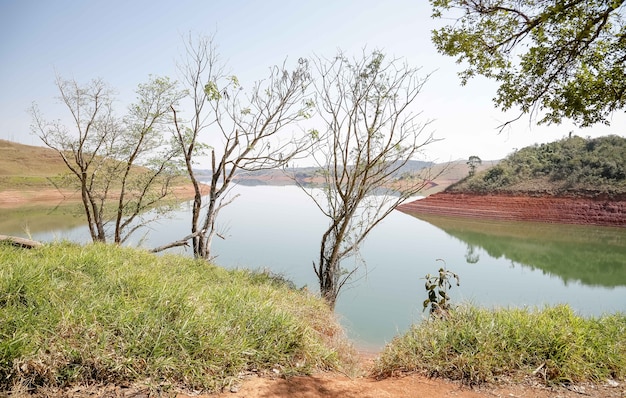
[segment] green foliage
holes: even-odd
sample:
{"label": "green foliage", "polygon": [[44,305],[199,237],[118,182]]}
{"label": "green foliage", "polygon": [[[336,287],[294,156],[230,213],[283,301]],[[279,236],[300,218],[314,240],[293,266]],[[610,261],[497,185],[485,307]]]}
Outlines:
{"label": "green foliage", "polygon": [[591,139],[586,139],[576,136],[567,138],[554,142],[526,147],[515,152],[495,166],[483,172],[465,179],[449,188],[450,191],[459,191],[484,192],[526,190],[549,191],[553,193],[562,193],[575,190],[606,193],[611,195],[626,193],[626,139],[615,135]]}
{"label": "green foliage", "polygon": [[165,388],[177,385],[191,389],[216,390],[232,382],[242,372],[257,369],[261,372],[278,369],[284,374],[304,374],[315,368],[337,367],[339,354],[329,347],[329,341],[336,340],[342,331],[322,301],[306,293],[293,289],[282,278],[267,274],[239,270],[229,271],[198,261],[178,256],[155,256],[143,251],[100,245],[79,246],[64,243],[51,245],[35,250],[26,250],[0,245],[0,383],[0,391],[20,385],[30,389],[45,386],[65,386],[78,383],[114,383],[143,382],[149,379]]}
{"label": "green foliage", "polygon": [[433,318],[411,328],[406,334],[395,339],[386,347],[377,364],[377,372],[382,376],[405,372],[422,372],[432,376],[446,377],[472,384],[493,381],[503,376],[517,378],[534,375],[546,384],[569,382],[600,382],[609,379],[623,380],[626,376],[626,314],[607,315],[597,318],[585,318],[575,315],[569,307],[561,305],[540,310],[518,309],[507,309],[491,310],[467,307],[451,310],[448,318]]}
{"label": "green foliage", "polygon": [[626,74],[624,66],[626,43],[623,39],[624,25],[622,1],[591,0],[519,1],[506,0],[492,1],[430,0],[433,10],[433,17],[446,20],[457,19],[448,25],[434,31],[432,39],[439,52],[457,59],[457,63],[466,63],[466,69],[460,74],[462,85],[477,74],[498,81],[499,87],[494,101],[503,111],[517,106],[523,113],[541,114],[540,123],[559,123],[564,119],[571,119],[582,127],[598,123],[609,124],[612,112],[625,108]]}
{"label": "green foliage", "polygon": [[56,83],[64,107],[73,119],[72,127],[66,126],[60,122],[46,120],[34,103],[30,110],[33,122],[31,127],[33,132],[62,159],[70,182],[79,189],[92,241],[104,242],[111,240],[119,244],[124,243],[132,233],[150,221],[141,217],[146,210],[157,207],[170,191],[172,180],[180,175],[175,159],[180,153],[176,147],[169,147],[166,138],[170,125],[173,121],[172,108],[177,105],[183,94],[169,78],[151,77],[148,82],[137,87],[137,101],[130,105],[124,117],[118,117],[112,108],[115,98],[113,90],[101,80],[94,80],[86,84],[80,84],[74,80],[66,80],[58,76]]}
{"label": "green foliage", "polygon": [[[446,269],[445,266],[440,268],[437,275],[426,274],[425,278],[425,288],[429,297],[423,302],[423,311],[430,307],[429,312],[431,316],[439,317],[443,317],[447,316],[449,310],[451,309],[450,298],[448,291],[452,286],[450,279],[456,279],[456,286],[460,285],[460,277],[455,273]],[[439,262],[444,260],[438,259]]]}
{"label": "green foliage", "polygon": [[207,97],[207,99],[211,101],[215,101],[220,99],[223,97],[222,96],[215,82],[211,81],[204,86],[204,92]]}

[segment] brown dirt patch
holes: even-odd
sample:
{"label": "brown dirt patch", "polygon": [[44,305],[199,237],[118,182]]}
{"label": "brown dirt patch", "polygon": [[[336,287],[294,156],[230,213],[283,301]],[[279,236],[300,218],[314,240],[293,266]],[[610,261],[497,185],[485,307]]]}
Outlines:
{"label": "brown dirt patch", "polygon": [[[530,381],[523,383],[506,383],[499,385],[486,385],[479,387],[469,387],[460,383],[413,374],[379,380],[366,375],[351,378],[339,373],[318,373],[313,375],[286,378],[280,377],[262,377],[255,375],[246,377],[238,384],[234,384],[223,393],[209,395],[189,392],[183,393],[160,393],[148,387],[122,386],[109,385],[105,386],[75,387],[64,390],[50,389],[30,396],[31,398],[52,397],[84,398],[103,397],[141,397],[166,396],[180,398],[277,398],[281,397],[298,398],[379,398],[402,397],[454,398],[579,398],[583,397],[600,398],[626,398],[626,387],[623,382],[616,386],[604,385],[590,385],[546,387]],[[4,396],[0,391],[0,398]]]}
{"label": "brown dirt patch", "polygon": [[[254,378],[245,381],[239,389],[219,394],[218,397],[249,398],[267,398],[282,397],[305,398],[330,397],[335,398],[367,397],[372,398],[402,397],[459,398],[511,397],[560,398],[571,398],[584,396],[596,398],[620,398],[625,397],[626,391],[625,387],[592,386],[560,387],[550,388],[525,384],[513,384],[498,386],[485,386],[478,388],[471,388],[457,383],[439,379],[432,379],[418,375],[409,375],[402,377],[395,377],[379,380],[368,377],[352,378],[334,374],[320,374],[307,377],[295,377],[287,379],[280,379]],[[182,398],[187,395],[178,395]]]}
{"label": "brown dirt patch", "polygon": [[14,208],[32,205],[55,204],[63,202],[74,203],[80,201],[80,193],[67,190],[63,191],[52,189],[39,189],[35,190],[5,190],[0,192],[0,208]]}
{"label": "brown dirt patch", "polygon": [[[549,388],[531,380],[525,383],[504,383],[500,385],[486,385],[479,387],[470,387],[461,383],[443,379],[431,378],[418,374],[407,374],[378,380],[372,376],[377,354],[360,351],[358,360],[363,373],[356,378],[337,373],[320,373],[308,376],[285,378],[271,378],[254,375],[244,379],[240,385],[235,385],[231,390],[216,395],[220,398],[276,398],[280,397],[301,398],[381,398],[398,397],[459,398],[523,398],[579,398],[583,396],[595,398],[626,398],[626,386],[623,382],[616,386],[602,385],[566,386]],[[190,398],[185,394],[179,394],[177,398]],[[209,398],[214,396],[203,396]]]}

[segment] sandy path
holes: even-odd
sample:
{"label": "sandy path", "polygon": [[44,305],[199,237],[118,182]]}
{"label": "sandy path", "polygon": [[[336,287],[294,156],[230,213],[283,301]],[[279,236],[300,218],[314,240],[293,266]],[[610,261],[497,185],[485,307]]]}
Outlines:
{"label": "sandy path", "polygon": [[[586,386],[549,388],[537,385],[523,384],[506,384],[499,386],[485,386],[478,388],[471,388],[458,383],[440,379],[432,379],[417,374],[376,380],[370,377],[349,378],[343,375],[323,373],[307,377],[277,378],[273,379],[258,377],[253,377],[244,381],[241,386],[235,386],[232,391],[218,394],[218,398],[272,398],[279,397],[302,398],[384,398],[393,397],[464,398],[492,398],[496,397],[507,398],[578,398],[582,397],[603,398],[626,398],[626,389],[623,383],[616,387],[604,386]],[[179,398],[188,398],[183,393]]]}

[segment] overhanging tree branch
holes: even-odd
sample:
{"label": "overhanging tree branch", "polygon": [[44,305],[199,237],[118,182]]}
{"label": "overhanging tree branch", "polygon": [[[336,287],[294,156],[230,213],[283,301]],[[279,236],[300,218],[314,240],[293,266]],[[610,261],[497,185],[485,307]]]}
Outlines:
{"label": "overhanging tree branch", "polygon": [[[523,114],[540,115],[539,123],[559,123],[564,119],[570,119],[580,126],[588,126],[598,123],[609,124],[611,112],[623,108],[626,83],[625,62],[626,44],[622,37],[625,29],[623,14],[624,0],[611,1],[607,0],[558,0],[545,2],[498,0],[431,0],[434,18],[442,18],[445,12],[455,9],[460,11],[455,24],[433,31],[433,41],[440,52],[453,57],[467,66],[460,74],[463,85],[472,77],[479,74],[495,80],[501,84],[493,101],[504,110],[518,106]],[[512,120],[498,127],[509,125]]]}

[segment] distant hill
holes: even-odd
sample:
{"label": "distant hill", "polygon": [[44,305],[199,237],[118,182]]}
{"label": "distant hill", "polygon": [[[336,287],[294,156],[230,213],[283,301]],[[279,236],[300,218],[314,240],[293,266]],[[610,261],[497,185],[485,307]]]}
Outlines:
{"label": "distant hill", "polygon": [[[269,170],[262,170],[250,172],[244,171],[237,173],[236,179],[237,183],[244,185],[285,185],[294,184],[292,175],[300,182],[316,180],[319,167],[300,167],[298,168],[287,168],[284,170],[273,169]],[[414,174],[425,168],[434,166],[433,162],[427,162],[410,160],[396,172],[398,177],[404,174]]]}
{"label": "distant hill", "polygon": [[[420,193],[425,196],[440,192],[450,185],[457,182],[467,176],[469,172],[467,160],[459,160],[443,163],[437,163],[411,160],[397,172],[398,177],[405,175],[412,175],[419,174],[423,177],[431,180],[431,183]],[[294,184],[293,177],[302,182],[310,182],[320,178],[315,175],[320,168],[314,167],[302,167],[298,168],[288,168],[285,170],[264,170],[252,172],[247,172],[243,171],[237,174],[235,178],[235,182],[242,185],[254,186],[257,185],[289,185]],[[477,167],[477,172],[497,164],[498,160],[487,160]],[[200,172],[209,175],[210,170],[200,170]]]}
{"label": "distant hill", "polygon": [[[0,140],[0,189],[21,190],[33,190],[50,188],[57,189],[63,184],[62,177],[70,172],[58,152],[47,147],[26,145],[4,140]],[[146,169],[140,166],[135,166],[133,170],[141,172]]]}
{"label": "distant hill", "polygon": [[[0,139],[0,189],[31,189],[41,187],[53,188],[54,177],[67,173],[67,168],[56,151],[40,146],[30,146]],[[467,176],[469,171],[465,160],[460,160],[436,164],[429,162],[411,160],[399,171],[400,175],[405,173],[414,174],[430,168],[430,175],[439,177],[434,179],[432,186],[424,192],[425,195],[437,192]],[[242,171],[237,174],[236,182],[243,185],[286,185],[293,184],[293,180],[282,170],[260,170],[262,171],[250,172]],[[317,168],[313,167],[302,167],[298,168],[288,168],[286,171],[300,179],[305,179],[314,176]],[[497,163],[499,161],[483,161],[482,165],[477,168],[478,171],[485,169]],[[204,176],[208,179],[210,174],[210,170],[196,169],[200,179]]]}
{"label": "distant hill", "polygon": [[18,188],[46,186],[52,186],[51,182],[47,179],[58,175],[67,171],[66,167],[58,153],[48,148],[43,147],[26,145],[4,140],[0,140],[0,188]]}
{"label": "distant hill", "polygon": [[502,193],[515,194],[524,193],[541,195],[582,196],[592,197],[600,195],[615,197],[626,194],[626,139],[615,135],[587,139],[576,136],[545,144],[531,146],[521,149],[510,155],[496,165],[474,175],[463,179],[447,188],[446,192],[489,193]]}
{"label": "distant hill", "polygon": [[65,170],[65,166],[59,154],[52,150],[46,147],[26,145],[0,139],[0,176],[50,176],[55,175]]}

